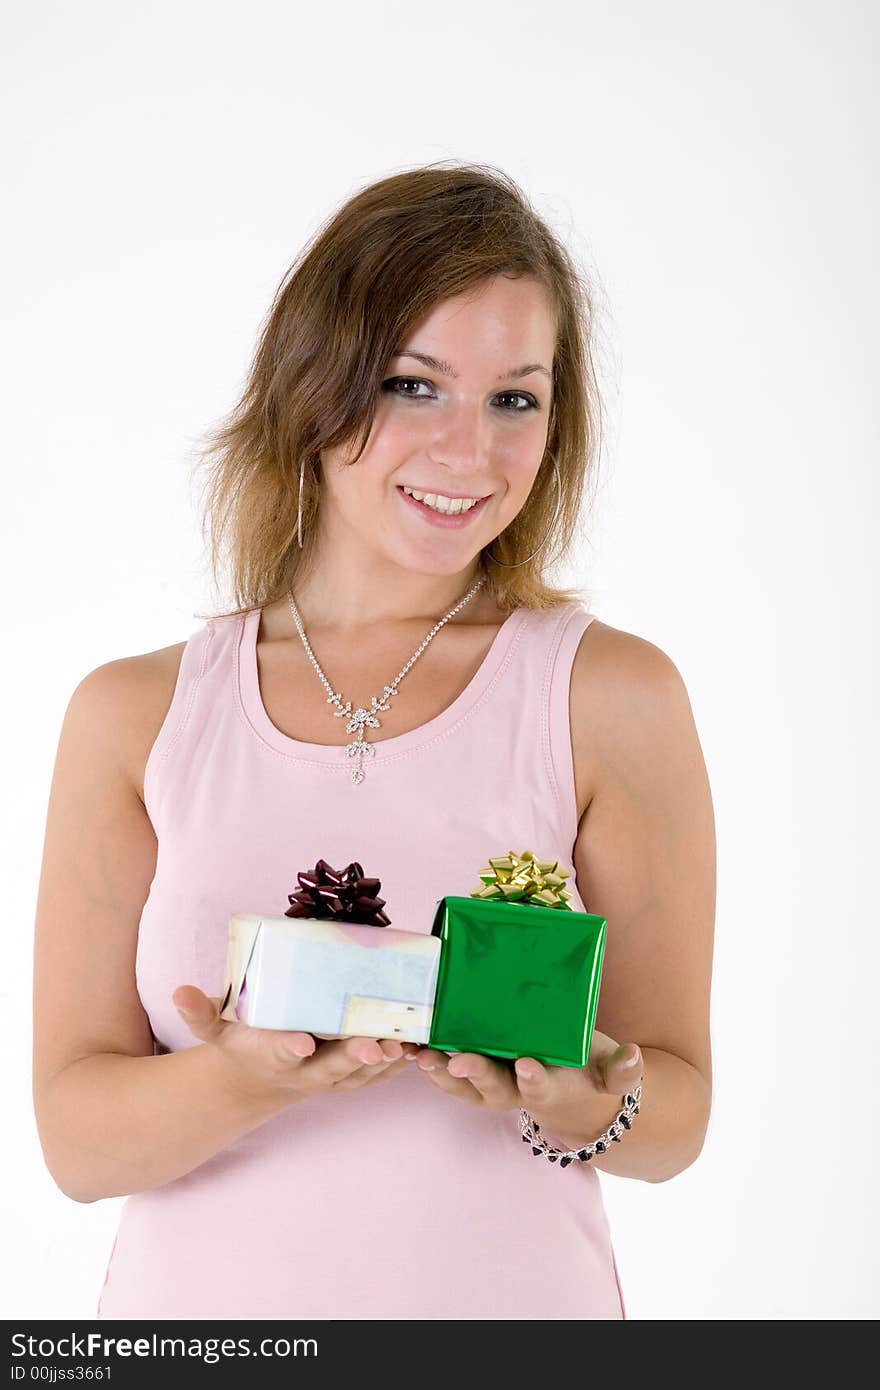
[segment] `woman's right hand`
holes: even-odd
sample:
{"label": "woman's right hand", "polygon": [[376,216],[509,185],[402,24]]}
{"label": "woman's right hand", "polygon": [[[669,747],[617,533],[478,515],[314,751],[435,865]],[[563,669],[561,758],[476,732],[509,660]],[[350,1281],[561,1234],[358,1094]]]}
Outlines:
{"label": "woman's right hand", "polygon": [[195,1038],[218,1049],[226,1062],[231,1085],[251,1099],[289,1095],[290,1100],[330,1090],[346,1092],[383,1079],[406,1066],[407,1060],[414,1060],[420,1049],[418,1044],[390,1039],[351,1037],[318,1042],[311,1033],[254,1028],[242,1022],[220,1019],[221,997],[208,996],[195,986],[186,985],[176,988],[171,998]]}

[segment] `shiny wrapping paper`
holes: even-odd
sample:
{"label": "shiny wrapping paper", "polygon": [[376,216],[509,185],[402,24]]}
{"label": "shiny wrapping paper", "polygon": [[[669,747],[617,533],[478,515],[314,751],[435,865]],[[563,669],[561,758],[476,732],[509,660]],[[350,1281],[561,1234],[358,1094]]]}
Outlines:
{"label": "shiny wrapping paper", "polygon": [[489,860],[490,868],[480,875],[483,885],[468,897],[446,897],[438,902],[431,933],[442,941],[429,1047],[448,1052],[474,1052],[508,1059],[529,1056],[545,1064],[584,1067],[587,1062],[595,1019],[606,938],[606,919],[593,914],[572,911],[564,881],[569,875],[556,861],[538,860],[528,851]]}

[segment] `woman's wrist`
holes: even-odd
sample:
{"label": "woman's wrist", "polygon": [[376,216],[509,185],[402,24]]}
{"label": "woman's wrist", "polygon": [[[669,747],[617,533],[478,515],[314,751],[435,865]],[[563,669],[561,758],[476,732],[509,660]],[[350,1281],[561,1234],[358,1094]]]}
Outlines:
{"label": "woman's wrist", "polygon": [[541,1126],[540,1132],[549,1144],[564,1151],[578,1150],[595,1140],[613,1123],[620,1111],[622,1103],[621,1096],[609,1097],[606,1111],[600,1119],[588,1126],[582,1124],[578,1125],[574,1117],[571,1124],[564,1123],[554,1130]]}
{"label": "woman's wrist", "polygon": [[638,1117],[621,1143],[612,1143],[603,1153],[594,1155],[590,1165],[617,1176],[634,1178],[653,1183],[660,1183],[678,1175],[693,1163],[701,1151],[707,1128],[711,1104],[711,1083],[692,1065],[676,1055],[664,1050],[642,1046],[644,1097]]}
{"label": "woman's wrist", "polygon": [[289,1082],[258,1086],[236,1063],[235,1059],[227,1053],[221,1045],[201,1044],[213,1054],[209,1062],[216,1073],[220,1091],[226,1098],[232,1112],[243,1121],[255,1126],[275,1117],[302,1098],[302,1092],[293,1089]]}

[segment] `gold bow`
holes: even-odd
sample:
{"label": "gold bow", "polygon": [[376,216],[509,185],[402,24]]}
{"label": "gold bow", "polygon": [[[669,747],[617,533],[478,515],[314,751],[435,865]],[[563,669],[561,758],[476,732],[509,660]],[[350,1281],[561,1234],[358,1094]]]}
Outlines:
{"label": "gold bow", "polygon": [[507,856],[489,859],[490,868],[481,872],[479,876],[483,886],[471,892],[470,897],[488,901],[498,899],[511,902],[537,905],[571,911],[569,900],[573,895],[563,886],[571,871],[560,866],[558,861],[538,860],[531,851],[525,850],[521,856],[511,851]]}

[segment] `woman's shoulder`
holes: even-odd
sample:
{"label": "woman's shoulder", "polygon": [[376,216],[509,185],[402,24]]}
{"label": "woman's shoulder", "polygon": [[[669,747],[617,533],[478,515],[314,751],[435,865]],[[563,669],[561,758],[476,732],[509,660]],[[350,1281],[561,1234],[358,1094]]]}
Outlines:
{"label": "woman's shoulder", "polygon": [[92,670],[79,685],[77,694],[88,701],[94,718],[100,721],[108,737],[116,741],[116,752],[139,797],[143,802],[143,781],[148,756],[171,706],[183,655],[188,639],[148,652],[113,659]]}
{"label": "woman's shoulder", "polygon": [[185,650],[191,641],[204,639],[213,626],[222,631],[220,625],[235,622],[239,614],[234,613],[207,620],[186,639],[161,648],[112,660],[92,671],[85,680],[93,688],[97,716],[103,706],[116,733],[120,758],[142,802],[145,769],[149,754],[171,707]]}
{"label": "woman's shoulder", "polygon": [[667,708],[670,700],[687,698],[680,672],[668,654],[656,644],[633,633],[615,627],[594,617],[582,634],[572,664],[570,691],[571,731],[579,816],[584,812],[597,789],[602,771],[619,767],[619,752],[633,746],[633,734],[648,727],[660,709]]}
{"label": "woman's shoulder", "polygon": [[574,658],[573,676],[586,687],[611,681],[613,689],[620,693],[631,682],[649,682],[673,677],[679,674],[672,660],[664,650],[650,641],[633,633],[617,628],[594,617],[583,633]]}

